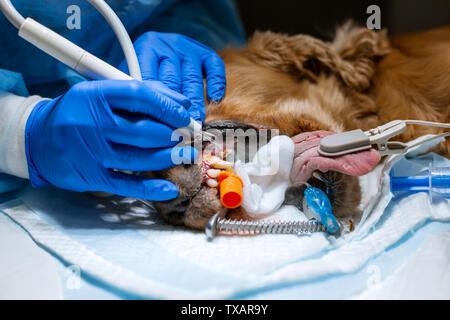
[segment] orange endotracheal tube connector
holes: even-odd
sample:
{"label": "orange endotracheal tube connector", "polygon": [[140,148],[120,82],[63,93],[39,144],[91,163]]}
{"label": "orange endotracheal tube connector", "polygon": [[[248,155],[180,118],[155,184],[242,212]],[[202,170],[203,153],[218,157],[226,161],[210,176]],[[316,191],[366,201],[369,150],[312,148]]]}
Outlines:
{"label": "orange endotracheal tube connector", "polygon": [[243,198],[243,182],[240,177],[231,172],[227,170],[228,171],[223,171],[218,175],[217,179],[219,183],[220,200],[223,206],[230,209],[239,207],[241,205]]}

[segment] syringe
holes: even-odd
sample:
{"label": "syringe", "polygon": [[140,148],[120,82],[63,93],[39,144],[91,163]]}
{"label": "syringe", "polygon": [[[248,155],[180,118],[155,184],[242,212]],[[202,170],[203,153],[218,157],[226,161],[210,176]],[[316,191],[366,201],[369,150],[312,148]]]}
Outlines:
{"label": "syringe", "polygon": [[446,198],[450,198],[450,167],[432,167],[431,163],[427,174],[415,176],[391,176],[391,191],[394,192],[400,191],[413,192],[429,192],[431,201],[433,197]]}

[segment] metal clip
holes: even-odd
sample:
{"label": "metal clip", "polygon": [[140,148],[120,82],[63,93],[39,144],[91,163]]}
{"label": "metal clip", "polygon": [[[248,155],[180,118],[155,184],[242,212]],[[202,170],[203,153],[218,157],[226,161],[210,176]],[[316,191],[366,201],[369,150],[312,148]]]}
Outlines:
{"label": "metal clip", "polygon": [[401,120],[395,120],[386,124],[367,131],[365,133],[369,138],[371,145],[375,145],[379,152],[381,156],[387,155],[396,154],[405,152],[407,148],[407,144],[401,142],[395,141],[388,141],[389,139],[402,133],[406,130],[406,123]]}

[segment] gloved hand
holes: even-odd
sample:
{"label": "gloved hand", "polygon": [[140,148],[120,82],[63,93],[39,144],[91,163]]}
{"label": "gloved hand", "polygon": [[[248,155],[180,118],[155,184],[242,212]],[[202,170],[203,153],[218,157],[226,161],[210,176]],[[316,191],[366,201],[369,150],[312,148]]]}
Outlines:
{"label": "gloved hand", "polygon": [[173,147],[179,141],[170,141],[174,128],[186,126],[190,121],[189,113],[185,110],[190,106],[189,100],[157,81],[132,81],[104,80],[83,82],[74,86],[65,94],[53,100],[44,100],[36,105],[27,120],[25,142],[29,175],[32,184],[37,187],[50,184],[62,188],[77,191],[101,191],[149,200],[165,201],[177,197],[178,191],[173,183],[163,180],[152,180],[115,171],[111,169],[137,171],[145,171],[162,170],[174,165],[172,158],[172,151],[186,163],[191,163],[198,156],[198,151],[190,147]]}
{"label": "gloved hand", "polygon": [[[171,89],[188,97],[192,104],[189,110],[191,117],[198,121],[204,121],[205,115],[204,86],[203,80],[206,76],[206,91],[208,100],[213,101],[218,101],[222,99],[224,95],[226,86],[225,67],[223,62],[219,56],[211,49],[194,40],[182,35],[165,33],[151,32],[147,32],[139,37],[134,44],[141,69],[143,80],[158,80],[162,82]],[[125,72],[129,72],[125,60],[119,68]]]}

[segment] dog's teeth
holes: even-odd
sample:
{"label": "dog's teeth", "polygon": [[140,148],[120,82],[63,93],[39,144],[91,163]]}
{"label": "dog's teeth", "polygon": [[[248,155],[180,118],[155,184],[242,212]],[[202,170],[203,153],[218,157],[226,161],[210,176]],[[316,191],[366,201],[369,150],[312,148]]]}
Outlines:
{"label": "dog's teeth", "polygon": [[218,181],[214,179],[207,179],[206,183],[209,187],[214,188],[216,188],[218,185]]}
{"label": "dog's teeth", "polygon": [[220,150],[219,155],[221,159],[225,159],[232,151],[228,151],[229,150],[225,151],[221,151]]}
{"label": "dog's teeth", "polygon": [[215,178],[220,174],[221,170],[215,169],[210,169],[206,171],[207,175],[212,178]]}
{"label": "dog's teeth", "polygon": [[222,159],[214,155],[211,155],[208,160],[213,164],[218,162],[223,161]]}
{"label": "dog's teeth", "polygon": [[212,156],[209,161],[215,169],[225,169],[230,168],[234,165],[231,162],[225,161],[216,156]]}
{"label": "dog's teeth", "polygon": [[220,161],[222,162],[214,163],[212,166],[217,169],[227,169],[232,167],[233,165],[232,163],[225,161]]}

